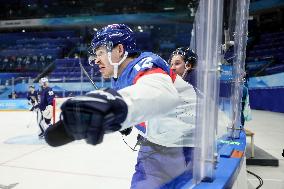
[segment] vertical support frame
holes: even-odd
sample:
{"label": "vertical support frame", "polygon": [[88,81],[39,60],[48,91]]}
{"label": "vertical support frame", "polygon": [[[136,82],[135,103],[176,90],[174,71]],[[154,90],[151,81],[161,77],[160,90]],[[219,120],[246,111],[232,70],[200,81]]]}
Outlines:
{"label": "vertical support frame", "polygon": [[243,86],[243,78],[245,74],[245,63],[246,53],[247,35],[248,29],[247,22],[249,14],[249,0],[230,0],[235,5],[236,9],[235,19],[235,23],[233,35],[234,39],[234,54],[232,74],[233,75],[232,100],[232,114],[233,112],[232,121],[232,128],[229,134],[231,138],[238,138],[241,127],[240,119],[241,113],[241,106]]}
{"label": "vertical support frame", "polygon": [[200,0],[198,10],[196,14],[195,25],[195,35],[196,39],[195,48],[198,55],[197,79],[198,87],[200,94],[198,98],[197,117],[196,124],[197,122],[195,141],[196,141],[194,155],[193,183],[197,184],[202,181],[212,181],[214,178],[214,171],[216,164],[216,132],[218,116],[219,86],[219,73],[218,68],[221,57],[221,41],[222,33],[223,11],[223,0]]}

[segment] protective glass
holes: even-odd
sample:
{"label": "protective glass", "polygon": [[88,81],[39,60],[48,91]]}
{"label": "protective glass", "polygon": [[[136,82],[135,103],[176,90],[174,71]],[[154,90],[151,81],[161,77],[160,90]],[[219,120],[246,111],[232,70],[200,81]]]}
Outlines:
{"label": "protective glass", "polygon": [[193,183],[199,183],[203,180],[214,180],[216,167],[221,153],[220,149],[231,140],[239,137],[241,124],[240,123],[240,100],[242,92],[242,74],[244,67],[248,12],[249,1],[245,0],[231,0],[227,1],[219,0],[213,3],[206,0],[200,0],[197,12],[195,18],[193,37],[191,39],[191,46],[197,53],[198,57],[197,70],[197,87],[200,93],[198,97],[197,117],[194,158]]}

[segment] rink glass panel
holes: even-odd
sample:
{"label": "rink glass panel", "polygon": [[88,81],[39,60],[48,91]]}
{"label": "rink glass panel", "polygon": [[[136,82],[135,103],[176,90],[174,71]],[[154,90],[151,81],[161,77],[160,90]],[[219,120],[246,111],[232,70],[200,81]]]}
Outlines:
{"label": "rink glass panel", "polygon": [[242,88],[244,72],[245,51],[247,36],[247,29],[248,9],[249,1],[245,0],[240,1],[236,0],[204,1],[201,0],[195,17],[194,30],[191,42],[191,47],[195,49],[198,55],[198,88],[201,94],[198,98],[196,137],[195,136],[196,146],[194,158],[193,183],[198,183],[202,181],[210,181],[214,180],[214,169],[216,168],[219,155],[218,151],[223,145],[222,141],[234,139],[239,137],[241,127],[240,122]]}

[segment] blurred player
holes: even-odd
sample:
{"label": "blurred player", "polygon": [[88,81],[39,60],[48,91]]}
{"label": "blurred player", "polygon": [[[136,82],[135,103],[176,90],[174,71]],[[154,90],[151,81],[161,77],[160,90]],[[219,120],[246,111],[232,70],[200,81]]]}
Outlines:
{"label": "blurred player", "polygon": [[48,128],[45,135],[45,139],[50,146],[58,146],[66,144],[74,140],[86,139],[87,143],[95,145],[102,142],[104,134],[116,131],[121,131],[134,125],[142,136],[141,144],[134,173],[131,184],[132,189],[180,188],[185,183],[191,179],[192,167],[192,152],[194,143],[193,134],[195,126],[195,117],[196,95],[192,86],[187,84],[182,78],[171,72],[167,63],[160,57],[150,52],[137,53],[135,38],[133,31],[124,24],[109,25],[98,31],[91,43],[91,51],[93,59],[98,66],[103,77],[107,78],[112,77],[112,89],[99,90],[89,92],[87,95],[75,97],[65,101],[61,107],[62,113],[61,120],[53,126]]}
{"label": "blurred player", "polygon": [[34,85],[30,85],[29,87],[29,91],[27,95],[27,98],[29,102],[29,105],[32,105],[32,109],[31,107],[30,111],[33,111],[38,108],[38,104],[39,100],[38,97],[38,93],[35,89],[35,86]]}
{"label": "blurred player", "polygon": [[40,132],[39,137],[43,137],[46,128],[51,125],[52,114],[53,108],[53,100],[55,96],[53,91],[52,90],[49,86],[48,79],[46,78],[41,78],[39,82],[41,88],[39,106],[40,114],[38,117],[38,123],[40,130]]}
{"label": "blurred player", "polygon": [[[41,114],[39,108],[39,97],[38,93],[35,89],[35,86],[34,85],[30,85],[29,88],[28,95],[27,93],[28,104],[32,106],[30,110],[31,111],[36,113],[37,119],[38,124],[41,116]],[[41,134],[39,137],[42,137],[42,131],[41,127],[39,125],[40,130],[39,134]],[[30,122],[28,125],[28,128],[31,122],[30,120]]]}

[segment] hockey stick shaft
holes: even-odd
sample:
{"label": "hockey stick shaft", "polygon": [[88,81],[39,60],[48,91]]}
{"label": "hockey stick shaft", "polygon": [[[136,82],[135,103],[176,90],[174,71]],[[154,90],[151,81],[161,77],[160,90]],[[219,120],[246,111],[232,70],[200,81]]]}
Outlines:
{"label": "hockey stick shaft", "polygon": [[30,127],[32,122],[33,122],[34,116],[34,112],[32,112],[31,111],[32,115],[29,121],[29,122],[26,126],[26,128],[29,128]]}
{"label": "hockey stick shaft", "polygon": [[98,90],[99,89],[95,83],[91,78],[83,66],[80,59],[79,58],[79,62],[80,68],[81,68],[83,72],[87,77],[90,81],[94,87],[94,88]]}
{"label": "hockey stick shaft", "polygon": [[42,78],[47,76],[50,72],[52,72],[55,68],[56,67],[54,62],[51,63],[39,74],[37,76],[34,80],[33,82],[36,83]]}

